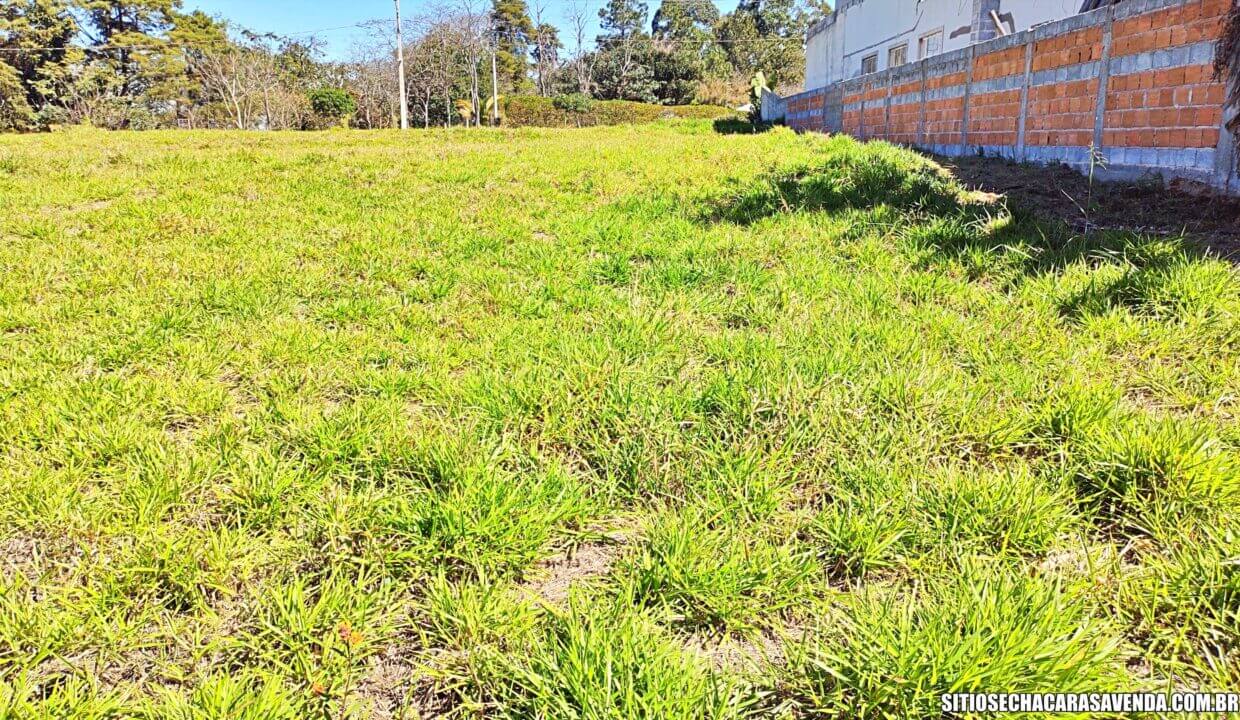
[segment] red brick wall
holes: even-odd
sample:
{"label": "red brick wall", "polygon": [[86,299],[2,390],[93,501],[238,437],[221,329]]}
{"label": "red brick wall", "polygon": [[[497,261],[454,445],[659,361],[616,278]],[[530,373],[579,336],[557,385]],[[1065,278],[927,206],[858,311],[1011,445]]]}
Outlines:
{"label": "red brick wall", "polygon": [[1071,146],[1087,146],[1092,142],[1093,136],[1098,83],[1097,79],[1048,84],[1029,88],[1026,125],[1026,145]]}
{"label": "red brick wall", "polygon": [[1000,145],[1015,145],[1018,140],[1017,134],[1020,110],[1021,93],[1019,89],[1012,89],[1003,91],[973,95],[970,101],[969,130],[969,139],[972,143],[989,146]]}
{"label": "red brick wall", "polygon": [[1107,146],[1128,147],[1178,147],[1207,148],[1216,146],[1219,139],[1224,93],[1223,84],[1212,81],[1212,67],[1197,65],[1114,77],[1109,80],[1104,121],[1103,144]]}
{"label": "red brick wall", "polygon": [[973,81],[977,82],[1024,73],[1025,67],[1025,51],[1023,47],[1019,46],[1000,51],[977,55],[973,62]]}
{"label": "red brick wall", "polygon": [[922,144],[937,145],[960,144],[962,137],[964,110],[964,98],[949,98],[925,102],[925,130]]}
{"label": "red brick wall", "polygon": [[1160,10],[1130,18],[1116,20],[1113,25],[1112,55],[1116,57],[1163,48],[1217,39],[1221,34],[1223,20],[1230,6],[1230,0],[1198,0],[1179,6]]}
{"label": "red brick wall", "polygon": [[1095,61],[1102,59],[1102,27],[1092,27],[1035,42],[1032,63],[1033,72]]}
{"label": "red brick wall", "polygon": [[[946,151],[975,152],[977,148],[1032,159],[1077,158],[1094,143],[1122,158],[1136,158],[1144,165],[1168,157],[1205,171],[1217,172],[1213,160],[1226,150],[1220,142],[1225,87],[1212,76],[1212,44],[1220,37],[1227,12],[1237,0],[1135,0],[978,45],[968,53],[947,53],[936,63],[933,57],[920,68],[909,66],[842,83],[842,107],[832,116],[837,127],[827,128],[826,113],[792,126],[832,130]],[[1175,149],[1183,153],[1146,153],[1141,148]]]}

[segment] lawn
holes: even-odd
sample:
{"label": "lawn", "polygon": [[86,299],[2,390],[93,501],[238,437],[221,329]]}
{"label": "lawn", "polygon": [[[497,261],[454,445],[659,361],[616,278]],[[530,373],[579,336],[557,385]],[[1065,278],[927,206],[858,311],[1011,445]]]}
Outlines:
{"label": "lawn", "polygon": [[707,120],[569,130],[281,133],[77,131],[0,139],[0,718],[418,718],[444,714],[509,718],[935,717],[945,691],[1240,690],[1240,271],[1181,240],[1114,233],[1075,236],[962,187],[922,157],[889,145],[789,133],[721,134]]}

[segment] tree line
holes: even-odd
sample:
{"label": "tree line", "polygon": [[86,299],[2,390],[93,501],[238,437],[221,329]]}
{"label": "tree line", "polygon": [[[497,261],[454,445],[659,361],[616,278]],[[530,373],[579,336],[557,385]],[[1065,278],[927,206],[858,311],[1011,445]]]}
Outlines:
{"label": "tree line", "polygon": [[[6,0],[0,10],[0,130],[33,130],[66,123],[85,123],[117,130],[161,127],[267,129],[311,129],[341,122],[364,128],[392,127],[399,115],[395,41],[390,20],[367,22],[347,61],[325,61],[323,43],[314,37],[254,32],[200,11],[183,11],[180,0]],[[564,6],[559,27],[541,0],[449,0],[409,18],[404,25],[407,97],[412,121],[423,126],[483,125],[502,114],[493,98],[527,94],[630,100],[670,105],[698,103],[733,104],[746,101],[750,78],[761,70],[772,86],[798,84],[804,72],[803,41],[806,28],[826,7],[802,0],[742,0],[733,12],[721,14],[711,0],[662,0],[652,14],[643,0],[607,0],[598,13],[600,34],[588,38],[591,11],[584,1]]]}

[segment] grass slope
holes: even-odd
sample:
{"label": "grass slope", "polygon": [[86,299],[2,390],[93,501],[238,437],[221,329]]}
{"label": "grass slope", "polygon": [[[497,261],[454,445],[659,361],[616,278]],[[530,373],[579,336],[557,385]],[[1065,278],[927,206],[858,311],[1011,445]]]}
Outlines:
{"label": "grass slope", "polygon": [[74,132],[0,140],[0,717],[193,718],[414,717],[443,713],[518,718],[931,717],[943,690],[1240,689],[1236,398],[1240,396],[1240,276],[1174,241],[1122,235],[1070,236],[967,194],[932,164],[892,146],[777,132],[723,136],[701,121],[567,131],[275,134]]}

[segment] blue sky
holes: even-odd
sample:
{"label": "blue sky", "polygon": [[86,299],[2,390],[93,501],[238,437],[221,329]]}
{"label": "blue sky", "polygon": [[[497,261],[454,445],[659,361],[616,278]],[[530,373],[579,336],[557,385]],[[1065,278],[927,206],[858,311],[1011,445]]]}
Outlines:
{"label": "blue sky", "polygon": [[[257,31],[288,34],[319,30],[314,34],[326,43],[328,59],[347,59],[353,44],[367,33],[357,27],[341,27],[376,19],[392,18],[393,0],[184,0],[185,10],[200,9],[210,14],[222,16],[241,26]],[[566,45],[572,45],[566,15],[574,1],[584,6],[591,23],[586,40],[591,42],[597,33],[597,12],[605,0],[542,0],[546,20],[560,27],[562,39]],[[427,0],[402,0],[402,12],[408,16],[417,14],[420,9],[428,6]],[[721,9],[730,10],[736,5],[735,0],[722,0]],[[651,14],[656,9],[659,0],[647,0]],[[532,8],[536,0],[526,0]],[[480,7],[486,0],[477,0]]]}

